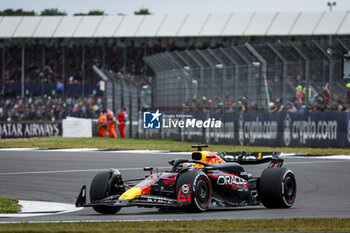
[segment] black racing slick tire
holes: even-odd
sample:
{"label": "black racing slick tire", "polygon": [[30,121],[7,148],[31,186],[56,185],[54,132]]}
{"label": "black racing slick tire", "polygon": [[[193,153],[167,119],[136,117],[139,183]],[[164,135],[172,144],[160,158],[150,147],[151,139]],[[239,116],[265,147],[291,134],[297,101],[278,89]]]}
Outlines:
{"label": "black racing slick tire", "polygon": [[295,200],[296,196],[297,187],[295,177],[293,173],[290,169],[284,168],[266,168],[263,172],[260,178],[259,185],[259,195],[260,199],[265,207],[270,208],[288,208],[292,206]]}
{"label": "black racing slick tire", "polygon": [[211,199],[212,192],[212,188],[210,180],[204,172],[200,171],[189,171],[181,174],[178,178],[176,185],[176,193],[178,196],[181,190],[189,189],[191,197],[191,201],[189,205],[185,209],[191,212],[204,212],[208,207],[210,203]]}
{"label": "black racing slick tire", "polygon": [[[109,196],[108,189],[110,179],[112,175],[112,172],[101,172],[96,175],[93,179],[90,186],[90,200],[92,203],[100,200],[108,196]],[[97,212],[103,214],[114,214],[118,212],[121,208],[120,207],[102,206],[93,206],[93,209]]]}

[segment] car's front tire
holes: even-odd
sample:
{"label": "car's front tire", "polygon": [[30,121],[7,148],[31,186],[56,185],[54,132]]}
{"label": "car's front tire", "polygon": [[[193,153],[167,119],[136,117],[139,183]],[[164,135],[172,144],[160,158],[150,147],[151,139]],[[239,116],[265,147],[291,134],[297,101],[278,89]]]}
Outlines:
{"label": "car's front tire", "polygon": [[176,185],[176,190],[177,196],[185,186],[189,189],[191,197],[191,202],[187,209],[191,212],[204,212],[208,207],[211,201],[212,189],[210,180],[206,174],[200,171],[188,171],[190,172],[185,172],[181,174],[178,178]]}
{"label": "car's front tire", "polygon": [[294,203],[296,197],[296,193],[297,187],[295,177],[292,171],[286,168],[266,168],[263,172],[260,178],[259,185],[259,196],[264,206],[268,208],[287,208],[291,207]]}
{"label": "car's front tire", "polygon": [[[112,176],[112,172],[108,171],[109,172],[102,172],[97,174],[93,179],[90,186],[90,200],[92,203],[100,200],[110,195],[108,194],[110,180]],[[114,214],[118,212],[121,208],[120,207],[102,206],[93,206],[93,209],[97,212],[103,214]]]}

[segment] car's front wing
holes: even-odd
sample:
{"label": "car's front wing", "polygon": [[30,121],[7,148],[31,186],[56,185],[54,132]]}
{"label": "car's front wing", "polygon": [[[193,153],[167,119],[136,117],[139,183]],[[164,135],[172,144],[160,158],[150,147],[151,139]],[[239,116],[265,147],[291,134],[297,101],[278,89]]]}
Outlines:
{"label": "car's front wing", "polygon": [[86,186],[84,185],[81,190],[76,202],[76,207],[85,207],[102,206],[125,207],[135,206],[152,207],[179,207],[190,204],[186,202],[179,202],[175,199],[166,197],[151,195],[140,195],[133,199],[129,200],[119,200],[120,195],[115,195],[107,197],[98,201],[93,202],[89,203],[86,203]]}

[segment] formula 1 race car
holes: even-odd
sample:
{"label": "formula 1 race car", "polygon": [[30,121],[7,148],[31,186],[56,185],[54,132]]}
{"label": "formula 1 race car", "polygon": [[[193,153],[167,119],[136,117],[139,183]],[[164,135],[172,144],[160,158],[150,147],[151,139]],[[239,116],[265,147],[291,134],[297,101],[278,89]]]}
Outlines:
{"label": "formula 1 race car", "polygon": [[[103,214],[115,214],[123,207],[135,206],[144,207],[154,207],[162,209],[176,208],[194,212],[202,212],[209,208],[231,207],[263,204],[266,208],[288,208],[292,206],[296,197],[296,181],[293,172],[289,169],[282,167],[284,160],[278,157],[282,153],[250,153],[214,152],[201,150],[208,145],[191,146],[198,149],[191,154],[191,159],[176,159],[168,162],[173,166],[168,172],[154,174],[151,167],[143,168],[150,173],[143,179],[124,180],[117,169],[112,169],[99,173],[93,178],[90,188],[90,197],[91,203],[86,204],[86,185],[82,187],[76,202],[76,207],[91,207],[96,211]],[[242,165],[259,164],[269,162],[268,168],[264,169],[260,177],[254,177],[243,169]],[[140,182],[131,186],[130,182]]]}

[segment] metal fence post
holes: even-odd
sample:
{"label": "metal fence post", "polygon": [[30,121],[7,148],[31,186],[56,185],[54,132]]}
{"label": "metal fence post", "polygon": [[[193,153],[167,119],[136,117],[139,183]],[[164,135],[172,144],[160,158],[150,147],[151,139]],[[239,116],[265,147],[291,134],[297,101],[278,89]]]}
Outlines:
{"label": "metal fence post", "polygon": [[[269,102],[270,102],[268,90],[267,79],[267,71],[266,67],[267,65],[266,60],[250,45],[247,41],[244,46],[257,58],[261,65],[260,67],[261,75],[262,81],[263,79],[263,84],[264,88],[263,89],[265,92],[266,99],[265,104],[266,104],[265,108],[269,113],[270,111]],[[264,108],[263,104],[261,107],[262,108]]]}
{"label": "metal fence post", "polygon": [[337,41],[345,50],[350,51],[350,49],[341,39],[337,38],[336,39]]}
{"label": "metal fence post", "polygon": [[324,56],[328,58],[329,62],[329,81],[330,87],[329,100],[330,110],[334,109],[333,108],[333,95],[334,77],[333,68],[334,64],[333,61],[332,54],[331,50],[324,51],[320,45],[315,41],[312,41],[316,46],[324,55]]}
{"label": "metal fence post", "polygon": [[106,57],[106,50],[105,45],[106,47],[105,40],[103,40],[102,45],[102,67],[105,68],[105,67],[106,61],[105,63]]}
{"label": "metal fence post", "polygon": [[[185,95],[182,97],[184,97],[184,101],[181,102],[184,103],[187,101],[190,101],[189,96],[189,94],[190,90],[189,85],[193,84],[191,82],[191,78],[189,74],[184,68],[170,53],[166,52],[164,54],[166,55],[165,59],[167,58],[171,60],[172,62],[176,67],[176,68],[179,72],[183,74],[183,77],[187,80],[184,82],[185,88]],[[178,57],[185,63],[186,63],[182,57]],[[186,82],[188,82],[187,86],[186,83]],[[177,54],[175,53],[175,55],[179,55]]]}
{"label": "metal fence post", "polygon": [[[246,96],[249,101],[249,89],[250,81],[252,73],[252,65],[250,61],[235,47],[233,46],[232,48],[235,53],[247,64],[247,73],[248,71],[247,78],[247,91]],[[249,103],[247,106],[247,111],[251,110],[250,109]]]}
{"label": "metal fence post", "polygon": [[[214,98],[215,94],[214,90],[215,74],[215,64],[212,63],[203,52],[197,49],[196,52],[209,64],[211,71],[211,81],[209,86],[211,87],[210,90],[211,90],[210,94],[212,99]],[[211,111],[214,112],[214,102],[212,102],[211,107]]]}
{"label": "metal fence post", "polygon": [[43,74],[41,80],[41,93],[44,98],[45,92],[45,74],[46,76],[45,71],[45,45],[42,45],[41,58],[42,74]]}
{"label": "metal fence post", "polygon": [[25,79],[24,81],[25,77],[25,45],[22,41],[22,47],[21,54],[22,58],[21,71],[21,93],[22,99],[25,95]]}
{"label": "metal fence post", "polygon": [[2,93],[4,97],[5,95],[6,87],[5,89],[6,83],[6,71],[5,69],[6,59],[5,57],[6,47],[7,46],[3,45],[2,50],[2,76],[3,82]]}
{"label": "metal fence post", "polygon": [[[290,42],[290,44],[298,54],[302,57],[305,62],[305,73],[306,85],[306,89],[305,93],[307,93],[306,96],[305,103],[307,107],[309,105],[309,94],[310,72],[310,62],[308,58],[294,43]],[[305,108],[307,109],[309,108]]]}
{"label": "metal fence post", "polygon": [[[154,109],[154,91],[153,82],[150,82],[146,77],[142,76],[142,79],[145,80],[145,81],[151,88],[152,93],[151,98],[151,109]],[[141,107],[141,99],[140,100],[140,109]],[[139,97],[141,98],[141,96]]]}
{"label": "metal fence post", "polygon": [[135,132],[137,132],[136,136],[139,140],[140,136],[140,132],[139,130],[141,123],[139,120],[139,118],[141,111],[141,91],[140,82],[137,86],[137,124],[138,122],[137,127],[137,131]]}
{"label": "metal fence post", "polygon": [[[193,60],[196,65],[200,67],[200,79],[199,77],[200,81],[199,84],[197,84],[197,90],[199,85],[199,90],[205,89],[206,94],[204,95],[208,96],[208,90],[203,87],[204,81],[204,71],[205,65],[190,52],[187,49],[186,51],[185,50],[186,54],[187,55]],[[179,56],[179,53],[176,51],[175,53]],[[201,100],[202,98],[204,96],[201,96]],[[198,92],[197,94],[199,95]]]}
{"label": "metal fence post", "polygon": [[81,66],[82,70],[82,96],[85,96],[85,46],[83,42],[82,47],[82,62]]}
{"label": "metal fence post", "polygon": [[[162,76],[161,71],[167,70],[166,67],[167,66],[162,63],[165,62],[160,60],[157,55],[153,55],[155,56],[152,56],[152,61],[157,68],[156,77],[159,76],[159,79]],[[158,84],[159,84],[159,80],[157,81],[158,78],[154,78],[156,79],[152,80],[154,89],[154,100],[155,106],[159,106],[160,102],[159,104],[160,99],[158,98],[159,88],[160,88]]]}
{"label": "metal fence post", "polygon": [[155,85],[155,80],[157,76],[160,76],[160,70],[161,70],[157,64],[154,59],[154,54],[153,56],[145,57],[143,59],[146,63],[148,65],[154,70],[155,74],[155,78],[152,79],[152,82],[146,78],[143,77],[146,82],[151,85],[152,91],[152,104],[151,108],[154,109],[158,100],[157,99],[157,88]]}
{"label": "metal fence post", "polygon": [[[218,61],[219,61],[222,66],[223,71],[222,78],[222,94],[223,107],[222,110],[224,114],[225,112],[225,101],[226,103],[225,90],[226,85],[225,83],[227,72],[227,66],[226,66],[224,61],[219,57],[210,49],[208,49],[208,51],[211,55],[212,56]],[[214,66],[217,68],[219,68],[215,66],[217,65]]]}
{"label": "metal fence post", "polygon": [[[118,80],[121,86],[121,107],[124,107],[125,105],[125,86],[123,77],[119,77],[119,76],[115,74],[116,80]],[[116,109],[113,111],[116,112]],[[117,83],[116,81],[115,83]]]}
{"label": "metal fence post", "polygon": [[63,84],[62,93],[63,97],[65,94],[66,85],[65,72],[65,46],[63,42],[62,43],[62,71],[61,69],[62,75],[62,80]]}
{"label": "metal fence post", "polygon": [[107,92],[107,84],[109,81],[108,75],[107,77],[100,69],[97,69],[99,68],[95,65],[93,65],[93,70],[105,83],[105,87],[103,101],[105,109],[107,106],[107,97],[108,99]]}
{"label": "metal fence post", "polygon": [[116,92],[116,88],[115,86],[117,81],[119,81],[113,76],[115,75],[113,75],[111,70],[110,69],[107,73],[106,71],[106,74],[109,78],[111,80],[112,88],[112,111],[115,112],[115,104],[116,106],[115,100]]}
{"label": "metal fence post", "polygon": [[234,88],[234,100],[237,104],[238,100],[238,92],[239,74],[239,66],[237,61],[231,56],[228,53],[225,49],[221,48],[219,48],[219,51],[228,59],[234,64],[235,77]]}
{"label": "metal fence post", "polygon": [[[132,87],[134,84],[137,88],[137,85],[129,78],[124,76],[119,73],[114,73],[117,78],[122,82],[125,80],[129,85],[129,115],[129,137],[132,138],[132,134],[133,132],[132,127],[133,117],[132,102],[133,104],[132,91]],[[124,104],[120,107],[127,107]]]}
{"label": "metal fence post", "polygon": [[286,112],[287,107],[286,104],[287,102],[286,97],[287,73],[287,61],[283,56],[282,54],[278,52],[278,51],[274,46],[269,43],[267,43],[268,47],[276,54],[283,63],[283,69],[282,76],[283,82],[282,86],[283,96],[282,98],[283,102],[283,107]]}

